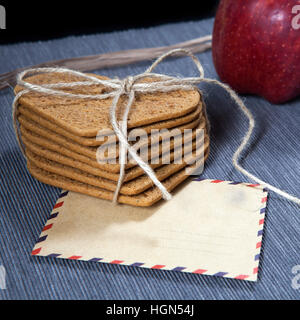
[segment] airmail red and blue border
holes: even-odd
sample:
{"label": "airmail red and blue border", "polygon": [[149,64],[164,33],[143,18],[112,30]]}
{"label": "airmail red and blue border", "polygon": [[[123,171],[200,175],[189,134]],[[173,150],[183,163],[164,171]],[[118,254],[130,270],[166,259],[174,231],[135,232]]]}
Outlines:
{"label": "airmail red and blue border", "polygon": [[[211,272],[208,270],[200,268],[193,270],[187,270],[187,268],[183,266],[178,266],[171,269],[167,266],[162,264],[157,264],[149,266],[142,262],[138,261],[130,264],[123,260],[116,259],[108,261],[103,257],[94,257],[90,259],[86,259],[82,256],[74,254],[74,255],[68,257],[62,256],[62,253],[54,252],[45,257],[54,258],[63,258],[73,260],[83,260],[91,262],[103,262],[113,264],[123,265],[135,267],[145,267],[153,269],[167,270],[181,272],[187,272],[196,274],[207,275],[244,280],[249,280],[254,281],[257,279],[262,243],[263,232],[268,194],[268,190],[264,187],[259,212],[259,216],[257,232],[257,239],[255,251],[255,255],[253,258],[253,268],[252,273],[246,274],[239,274],[233,275],[225,271]],[[68,195],[69,191],[63,190],[54,206],[49,218],[42,231],[42,234],[37,241],[35,246],[31,253],[34,256],[42,255],[43,242],[47,240],[48,233],[54,225],[55,221],[59,214],[60,210],[64,204],[64,198]],[[226,183],[232,185],[238,185],[242,184],[248,187],[255,188],[261,188],[260,184],[247,184],[240,182],[217,180],[210,180],[210,183]],[[192,181],[201,181],[205,179],[197,178]]]}

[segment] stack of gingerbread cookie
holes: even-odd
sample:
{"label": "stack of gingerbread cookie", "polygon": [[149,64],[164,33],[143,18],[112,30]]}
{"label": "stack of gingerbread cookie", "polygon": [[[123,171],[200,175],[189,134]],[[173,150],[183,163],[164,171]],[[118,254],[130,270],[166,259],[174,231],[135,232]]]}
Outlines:
{"label": "stack of gingerbread cookie", "polygon": [[[38,180],[51,185],[105,199],[112,200],[116,188],[120,170],[119,157],[119,145],[110,123],[109,112],[112,102],[112,97],[104,100],[90,99],[73,99],[34,92],[28,92],[19,99],[18,116],[22,141],[25,147],[28,171]],[[140,155],[150,166],[154,171],[157,177],[170,192],[188,177],[186,169],[195,167],[191,160],[198,164],[203,164],[209,153],[209,138],[207,130],[207,121],[204,110],[204,106],[199,91],[195,90],[179,90],[166,93],[159,92],[155,93],[137,94],[129,114],[128,123],[128,136],[137,129],[142,131],[146,136],[143,147],[140,151]],[[160,200],[162,196],[160,191],[139,165],[131,159],[125,166],[125,175],[118,199],[122,203],[138,206],[149,206]],[[53,73],[30,76],[26,81],[33,84],[51,84],[61,82],[83,81],[74,75]],[[79,94],[95,94],[104,93],[110,91],[105,87],[99,84],[88,86],[81,86],[63,89],[64,91]],[[122,96],[118,104],[117,118],[121,120],[127,100],[127,96]],[[104,145],[114,145],[110,141],[116,141],[114,147],[115,153],[110,153],[108,147],[104,152],[98,153]],[[183,156],[184,148],[183,143],[189,145],[190,154]],[[195,160],[198,148],[202,148],[202,158]],[[152,150],[149,142],[153,141],[154,136],[156,145]],[[169,153],[164,146],[164,141],[169,141]],[[147,156],[143,158],[142,150],[148,150]],[[18,86],[14,89],[16,93],[24,88]],[[198,132],[203,133],[200,142]],[[174,128],[177,135],[174,137]],[[101,80],[106,78],[98,76]],[[129,142],[134,145],[135,141]]]}

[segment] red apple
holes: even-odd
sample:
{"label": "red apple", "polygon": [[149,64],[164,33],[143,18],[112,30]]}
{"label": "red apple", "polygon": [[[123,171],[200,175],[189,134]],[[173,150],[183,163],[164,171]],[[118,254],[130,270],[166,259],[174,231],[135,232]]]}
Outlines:
{"label": "red apple", "polygon": [[221,0],[215,19],[213,35],[213,58],[216,70],[221,80],[229,85],[238,92],[242,94],[254,94],[262,96],[273,103],[283,103],[300,95],[300,0]]}

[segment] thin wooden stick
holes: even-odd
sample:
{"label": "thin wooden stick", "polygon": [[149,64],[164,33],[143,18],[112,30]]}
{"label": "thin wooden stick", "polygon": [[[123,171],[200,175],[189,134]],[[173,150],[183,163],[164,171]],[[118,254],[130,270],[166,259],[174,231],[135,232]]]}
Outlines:
{"label": "thin wooden stick", "polygon": [[[112,67],[125,65],[153,59],[170,50],[178,48],[188,49],[193,53],[203,52],[211,49],[211,44],[212,36],[210,35],[203,37],[179,43],[173,45],[160,47],[139,49],[134,49],[89,56],[50,61],[32,66],[30,68],[47,67],[64,67],[84,72],[89,71]],[[29,68],[29,67],[24,68],[19,68],[7,73],[1,74],[0,77],[0,90],[1,90],[9,86],[15,86],[15,80],[18,73]],[[181,54],[178,54],[179,57]]]}

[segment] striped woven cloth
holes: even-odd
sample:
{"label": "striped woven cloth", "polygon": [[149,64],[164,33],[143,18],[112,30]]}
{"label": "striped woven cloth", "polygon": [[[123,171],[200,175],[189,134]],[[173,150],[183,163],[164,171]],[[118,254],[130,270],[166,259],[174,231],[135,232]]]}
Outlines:
{"label": "striped woven cloth", "polygon": [[[138,268],[116,265],[29,256],[60,193],[60,189],[45,185],[32,178],[26,170],[26,164],[17,146],[12,127],[11,108],[13,93],[11,89],[0,91],[1,134],[0,179],[0,271],[5,277],[0,278],[0,300],[5,299],[280,299],[299,299],[300,292],[295,285],[295,276],[292,272],[293,267],[300,264],[300,240],[299,236],[300,220],[299,208],[270,192],[267,209],[262,247],[259,279],[257,283],[195,274]],[[171,24],[151,28],[77,37],[40,42],[0,46],[0,73],[50,60],[132,48],[140,48],[167,45],[212,33],[213,19],[200,21]],[[257,126],[248,155],[244,162],[245,167],[264,180],[293,194],[299,194],[300,163],[299,140],[300,136],[299,127],[300,118],[299,99],[279,107],[273,106],[262,99],[255,97],[245,97],[245,101],[255,115]],[[203,89],[212,127],[211,136],[211,154],[202,178],[238,181],[248,181],[242,175],[234,170],[230,160],[247,127],[247,122],[221,89],[205,85]],[[158,72],[187,76],[195,76],[196,70],[187,58],[167,60],[158,67]],[[100,71],[103,75],[123,77],[143,72],[148,62],[125,67]],[[207,77],[217,77],[212,63],[211,52],[197,55],[203,63]]]}

